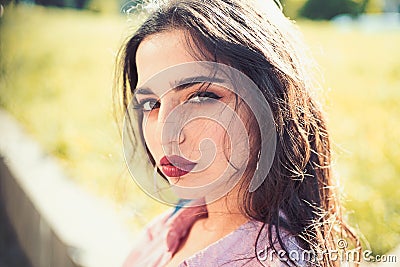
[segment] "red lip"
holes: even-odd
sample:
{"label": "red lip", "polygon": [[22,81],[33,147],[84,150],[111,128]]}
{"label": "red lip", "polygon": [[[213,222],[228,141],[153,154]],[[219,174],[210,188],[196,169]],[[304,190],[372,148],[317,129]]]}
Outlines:
{"label": "red lip", "polygon": [[170,155],[169,157],[165,156],[161,158],[160,163],[162,170],[164,174],[170,177],[177,177],[182,176],[188,173],[195,167],[196,163],[190,161],[179,156],[175,155]]}

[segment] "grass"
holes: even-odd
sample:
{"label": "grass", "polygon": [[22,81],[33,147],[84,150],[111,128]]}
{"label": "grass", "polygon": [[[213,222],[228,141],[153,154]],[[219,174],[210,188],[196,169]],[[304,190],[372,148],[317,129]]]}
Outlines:
{"label": "grass", "polygon": [[[0,23],[0,105],[14,115],[48,152],[56,156],[72,178],[83,187],[98,195],[113,199],[117,206],[132,215],[129,223],[135,232],[165,207],[149,198],[134,183],[127,172],[124,164],[118,126],[113,119],[111,94],[113,67],[115,54],[127,33],[131,31],[123,17],[103,16],[92,13],[27,6],[8,6]],[[326,109],[334,142],[336,166],[344,192],[345,206],[349,212],[348,219],[363,234],[376,254],[383,254],[400,243],[400,179],[400,145],[399,140],[400,126],[397,122],[400,114],[400,54],[398,47],[400,36],[397,32],[368,33],[357,30],[341,31],[326,23],[300,22],[300,26],[320,66],[325,78],[323,83]]]}
{"label": "grass", "polygon": [[400,171],[400,143],[399,139],[400,127],[398,123],[400,116],[400,52],[397,47],[400,42],[400,35],[396,32],[383,31],[374,33],[354,30],[340,31],[328,25],[306,23],[303,27],[307,41],[314,47],[313,51],[318,51],[315,55],[325,76],[325,85],[328,90],[326,94],[326,109],[329,115],[331,132],[335,143],[337,169],[344,189],[345,197],[345,205],[350,212],[349,219],[365,236],[375,253],[384,253],[400,242],[400,182],[398,178]]}
{"label": "grass", "polygon": [[121,208],[134,215],[131,223],[134,229],[139,228],[164,207],[156,203],[149,204],[149,199],[141,190],[137,188],[126,170],[122,152],[122,144],[113,115],[112,104],[112,88],[113,70],[115,55],[128,29],[125,23],[125,18],[98,15],[90,13],[29,6],[9,7],[1,21],[1,61],[0,65],[1,77],[0,105],[14,115],[43,146],[47,152],[57,156],[71,178],[90,191],[98,195],[112,198]]}

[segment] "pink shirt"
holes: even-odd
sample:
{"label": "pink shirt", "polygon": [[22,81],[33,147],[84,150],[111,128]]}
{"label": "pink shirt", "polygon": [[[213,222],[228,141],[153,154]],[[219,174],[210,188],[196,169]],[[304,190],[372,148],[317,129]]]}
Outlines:
{"label": "pink shirt", "polygon": [[[139,239],[135,247],[126,260],[123,267],[158,267],[165,266],[170,260],[179,247],[180,243],[190,231],[191,227],[196,220],[207,215],[207,211],[206,206],[197,206],[199,207],[182,208],[174,214],[171,210],[160,215],[149,224]],[[283,262],[279,260],[278,256],[270,251],[265,253],[269,243],[265,226],[258,241],[257,251],[259,256],[260,261],[258,261],[255,251],[255,245],[257,237],[262,227],[263,223],[251,220],[242,225],[234,231],[200,251],[180,263],[179,267],[188,266],[227,266],[231,267],[246,266],[286,266]],[[284,235],[284,242],[290,251],[294,250],[299,251],[301,250],[292,236]],[[279,250],[279,245],[274,246]]]}

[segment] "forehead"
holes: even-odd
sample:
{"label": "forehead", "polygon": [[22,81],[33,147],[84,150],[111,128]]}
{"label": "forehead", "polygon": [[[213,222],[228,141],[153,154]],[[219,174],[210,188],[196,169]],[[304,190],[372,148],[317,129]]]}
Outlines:
{"label": "forehead", "polygon": [[171,30],[152,35],[144,39],[139,46],[136,55],[136,61],[138,78],[138,82],[137,86],[139,87],[151,77],[156,74],[165,69],[176,65],[188,62],[197,61],[190,54],[186,45],[185,34],[182,30]]}

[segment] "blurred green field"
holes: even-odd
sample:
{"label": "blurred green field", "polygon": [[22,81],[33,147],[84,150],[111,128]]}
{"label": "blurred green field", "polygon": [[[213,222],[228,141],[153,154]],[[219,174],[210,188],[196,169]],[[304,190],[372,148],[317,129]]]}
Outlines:
{"label": "blurred green field", "polygon": [[[99,195],[113,199],[118,207],[131,214],[130,221],[133,230],[137,230],[165,207],[151,199],[138,188],[128,174],[123,160],[121,140],[112,112],[112,80],[115,55],[120,45],[132,28],[126,21],[126,17],[107,16],[80,11],[53,9],[29,6],[8,7],[0,21],[0,106],[12,113],[44,147],[46,151],[56,156],[72,178],[85,188]],[[299,22],[299,24],[324,76],[323,83],[325,104],[335,148],[335,165],[343,190],[348,219],[365,237],[375,254],[383,254],[400,243],[400,143],[399,139],[400,93],[400,32],[381,32],[369,33],[356,30],[341,31],[326,23]]]}
{"label": "blurred green field", "polygon": [[301,26],[307,41],[313,51],[325,79],[323,83],[325,90],[325,106],[328,116],[330,129],[333,137],[336,167],[344,195],[344,203],[347,208],[349,220],[353,226],[359,229],[371,246],[374,253],[384,253],[400,242],[400,124],[400,49],[400,32],[388,31],[374,32],[338,30],[329,25],[304,23]]}

